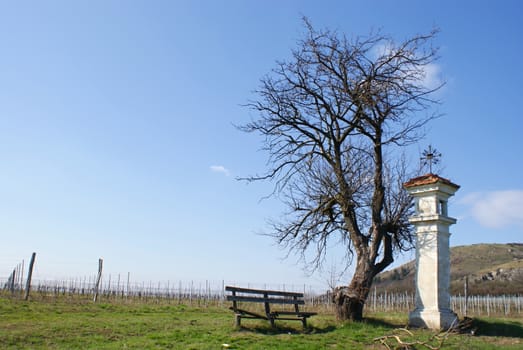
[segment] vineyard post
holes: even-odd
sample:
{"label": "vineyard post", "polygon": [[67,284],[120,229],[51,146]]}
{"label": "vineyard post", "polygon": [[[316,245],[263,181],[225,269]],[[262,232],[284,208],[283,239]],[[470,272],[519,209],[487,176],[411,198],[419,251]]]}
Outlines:
{"label": "vineyard post", "polygon": [[[105,293],[109,298],[111,294],[111,274],[109,274],[108,285],[106,287],[106,293]],[[103,294],[103,291],[102,292]]]}
{"label": "vineyard post", "polygon": [[193,281],[191,281],[190,292],[190,298],[189,296],[190,305],[192,306],[193,290]]}
{"label": "vineyard post", "polygon": [[13,271],[10,276],[8,280],[8,286],[11,293],[14,293],[15,287],[15,281],[16,269],[13,269]]}
{"label": "vineyard post", "polygon": [[122,287],[122,291],[120,291],[120,273],[118,273],[117,287],[116,290],[116,298],[118,298],[120,294],[120,292],[122,292],[121,294],[123,295],[123,289]]}
{"label": "vineyard post", "polygon": [[17,288],[18,289],[20,294],[24,294],[23,281],[24,276],[21,272],[21,265],[19,262],[16,267],[16,279],[15,288]]}
{"label": "vineyard post", "polygon": [[93,300],[93,302],[96,302],[98,298],[99,289],[101,280],[103,265],[103,259],[100,258],[99,260],[99,264],[97,277],[95,287],[95,294]]}
{"label": "vineyard post", "polygon": [[374,286],[373,304],[373,311],[376,311],[376,307],[377,291],[376,286]]}
{"label": "vineyard post", "polygon": [[28,270],[28,275],[26,284],[24,300],[28,300],[30,291],[31,282],[33,269],[35,260],[36,254],[37,253],[33,252],[31,258]]}
{"label": "vineyard post", "polygon": [[468,295],[468,276],[465,277],[464,292],[465,301],[464,308],[464,316],[467,317]]}
{"label": "vineyard post", "polygon": [[20,286],[21,286],[23,282],[24,268],[25,262],[26,261],[22,260],[21,267],[20,282]]}
{"label": "vineyard post", "polygon": [[126,290],[127,288],[126,299],[129,295],[130,285],[130,272],[128,272],[127,277],[127,281]]}

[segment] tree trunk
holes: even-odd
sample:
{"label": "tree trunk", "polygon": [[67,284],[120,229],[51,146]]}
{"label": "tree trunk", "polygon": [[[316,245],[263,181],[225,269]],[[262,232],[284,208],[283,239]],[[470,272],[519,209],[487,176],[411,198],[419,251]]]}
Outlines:
{"label": "tree trunk", "polygon": [[356,294],[351,292],[348,287],[337,287],[334,292],[333,299],[334,304],[335,302],[335,310],[336,316],[338,320],[347,321],[363,321],[363,309],[365,300]]}
{"label": "tree trunk", "polygon": [[372,281],[374,276],[372,267],[366,264],[358,264],[353,279],[348,287],[335,287],[333,294],[333,301],[335,305],[335,311],[338,320],[345,321],[363,321],[363,311],[365,303],[369,294]]}

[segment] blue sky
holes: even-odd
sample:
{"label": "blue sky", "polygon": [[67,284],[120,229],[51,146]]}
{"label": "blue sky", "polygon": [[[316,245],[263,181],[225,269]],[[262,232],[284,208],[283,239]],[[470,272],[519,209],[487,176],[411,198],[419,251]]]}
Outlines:
{"label": "blue sky", "polygon": [[[523,7],[520,1],[366,1],[15,1],[0,3],[0,276],[5,279],[17,264],[37,251],[35,278],[65,278],[95,275],[99,258],[103,257],[105,274],[130,274],[134,281],[223,280],[241,284],[253,283],[326,285],[328,272],[307,276],[296,258],[281,260],[286,254],[269,239],[255,233],[266,230],[266,218],[277,217],[283,209],[277,199],[259,200],[271,192],[271,184],[237,182],[234,177],[263,172],[267,160],[257,136],[241,133],[232,126],[256,117],[243,106],[262,77],[275,66],[275,61],[287,58],[303,32],[301,17],[305,14],[318,29],[328,27],[350,35],[364,35],[377,28],[399,40],[438,27],[442,30],[436,41],[442,57],[434,68],[434,77],[448,82],[440,92],[442,117],[429,125],[426,139],[410,149],[415,155],[431,143],[443,154],[443,175],[462,186],[450,204],[449,213],[459,219],[452,231],[451,245],[491,242],[523,242],[523,137],[522,97]],[[334,250],[327,265],[336,266],[342,257]]]}

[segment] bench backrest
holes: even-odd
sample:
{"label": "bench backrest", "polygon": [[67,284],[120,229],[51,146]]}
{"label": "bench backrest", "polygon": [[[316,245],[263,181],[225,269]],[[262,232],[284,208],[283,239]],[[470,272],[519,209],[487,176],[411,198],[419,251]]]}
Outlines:
{"label": "bench backrest", "polygon": [[226,286],[225,290],[232,293],[232,295],[227,295],[227,300],[230,301],[257,302],[261,303],[282,304],[304,305],[305,303],[303,299],[304,293],[282,291],[266,290],[243,288],[238,287]]}

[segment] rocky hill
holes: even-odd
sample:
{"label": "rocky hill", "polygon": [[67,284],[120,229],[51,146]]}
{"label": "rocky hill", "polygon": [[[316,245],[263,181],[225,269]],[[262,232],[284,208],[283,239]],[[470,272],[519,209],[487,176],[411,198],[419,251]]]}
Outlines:
{"label": "rocky hill", "polygon": [[[467,246],[457,246],[451,248],[451,294],[463,294],[466,276],[469,282],[468,289],[470,295],[477,294],[488,294],[492,295],[503,294],[523,294],[523,243],[512,243],[508,244],[478,244]],[[414,292],[415,261],[412,261],[394,269],[382,273],[376,277],[373,285],[378,291],[399,292]]]}

